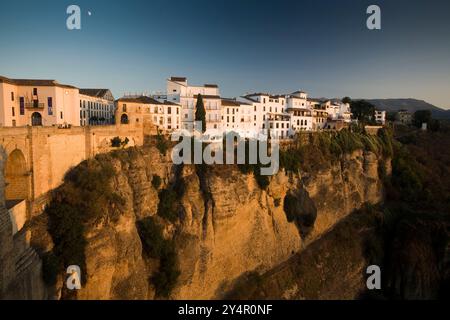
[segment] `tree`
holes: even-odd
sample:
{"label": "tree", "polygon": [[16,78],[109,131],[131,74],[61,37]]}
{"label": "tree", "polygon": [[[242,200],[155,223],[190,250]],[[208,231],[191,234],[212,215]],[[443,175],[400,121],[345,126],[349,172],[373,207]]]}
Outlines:
{"label": "tree", "polygon": [[351,111],[353,114],[354,118],[358,119],[358,120],[366,123],[370,123],[374,122],[375,116],[375,106],[368,102],[364,100],[351,101]]}
{"label": "tree", "polygon": [[431,122],[432,118],[431,111],[429,110],[419,110],[415,112],[413,118],[413,123],[417,128],[421,128],[423,123],[427,123],[428,124]]}
{"label": "tree", "polygon": [[346,96],[347,97],[342,98],[342,102],[345,103],[346,103],[350,104],[352,101],[350,97]]}
{"label": "tree", "polygon": [[206,130],[206,112],[204,106],[203,99],[201,94],[199,94],[197,99],[195,117],[195,121],[201,121],[202,125],[202,132],[204,133]]}

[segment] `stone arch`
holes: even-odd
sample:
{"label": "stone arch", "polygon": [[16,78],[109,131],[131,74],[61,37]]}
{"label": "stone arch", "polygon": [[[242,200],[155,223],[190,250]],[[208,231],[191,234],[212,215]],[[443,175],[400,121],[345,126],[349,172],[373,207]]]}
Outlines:
{"label": "stone arch", "polygon": [[120,119],[121,124],[128,124],[129,122],[128,115],[124,113],[124,114],[121,115],[121,121]]}
{"label": "stone arch", "polygon": [[31,116],[31,120],[32,126],[42,126],[42,115],[38,112],[34,112]]}
{"label": "stone arch", "polygon": [[5,176],[5,201],[25,200],[29,198],[29,176],[25,157],[21,150],[15,148],[9,155],[6,161],[4,178]]}

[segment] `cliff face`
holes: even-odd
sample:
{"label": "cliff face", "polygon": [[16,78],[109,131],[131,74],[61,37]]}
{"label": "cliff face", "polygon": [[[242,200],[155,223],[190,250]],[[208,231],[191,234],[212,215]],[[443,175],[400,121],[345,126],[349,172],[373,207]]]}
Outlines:
{"label": "cliff face", "polygon": [[[378,160],[374,154],[358,151],[315,173],[294,174],[281,171],[271,178],[267,190],[261,190],[253,176],[242,174],[236,166],[220,166],[210,167],[206,174],[200,175],[194,166],[185,166],[178,170],[172,165],[168,156],[161,156],[156,148],[145,148],[122,152],[121,157],[107,157],[100,161],[110,161],[114,171],[112,182],[113,188],[125,200],[120,216],[117,220],[105,220],[88,226],[85,233],[87,280],[85,287],[76,294],[79,299],[151,299],[155,297],[155,290],[149,278],[158,267],[158,261],[147,257],[143,252],[143,246],[136,226],[137,222],[148,217],[154,217],[162,224],[164,237],[173,240],[178,258],[180,274],[170,297],[176,299],[199,299],[222,298],[245,273],[254,271],[262,273],[285,261],[332,227],[342,218],[366,202],[375,203],[382,199],[382,185],[378,176]],[[183,182],[184,191],[179,199],[180,217],[175,223],[157,216],[158,192],[151,182],[154,174],[162,178],[161,189],[174,184],[176,179]],[[295,199],[293,209],[298,216],[292,218],[285,211],[288,197]],[[56,298],[60,297],[61,278],[56,287]]]}

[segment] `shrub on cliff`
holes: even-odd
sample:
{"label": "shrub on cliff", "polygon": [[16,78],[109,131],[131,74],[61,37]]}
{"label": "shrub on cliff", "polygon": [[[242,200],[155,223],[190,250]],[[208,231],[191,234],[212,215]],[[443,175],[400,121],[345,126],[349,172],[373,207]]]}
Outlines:
{"label": "shrub on cliff", "polygon": [[158,176],[160,175],[153,175],[151,183],[153,187],[157,190],[158,190],[161,185],[162,181],[160,177]]}
{"label": "shrub on cliff", "polygon": [[123,140],[119,137],[118,136],[111,139],[111,146],[115,148],[125,147],[129,142],[128,136]]}
{"label": "shrub on cliff", "polygon": [[58,256],[57,256],[51,251],[46,253],[45,253],[43,257],[42,258],[42,263],[43,279],[46,284],[46,285],[51,286],[55,285],[57,280],[57,276],[61,269],[61,261]]}
{"label": "shrub on cliff", "polygon": [[161,226],[159,225],[153,217],[148,217],[137,222],[137,229],[140,237],[142,241],[144,251],[149,257],[154,258],[159,258],[166,244],[163,235]]}
{"label": "shrub on cliff", "polygon": [[171,222],[175,222],[178,218],[178,213],[177,194],[174,190],[170,189],[162,189],[159,194],[159,202],[157,212],[158,215],[166,219]]}
{"label": "shrub on cliff", "polygon": [[154,284],[157,296],[167,298],[175,286],[178,278],[180,274],[177,255],[173,241],[164,239],[163,235],[162,228],[156,221],[154,217],[147,217],[137,223],[138,232],[143,244],[145,253],[150,257],[155,259],[159,259],[159,269],[150,277],[150,281]]}
{"label": "shrub on cliff", "polygon": [[161,132],[158,132],[157,136],[156,137],[156,147],[159,151],[161,155],[165,156],[170,146],[169,143]]}
{"label": "shrub on cliff", "polygon": [[48,230],[54,242],[53,252],[61,262],[61,268],[71,265],[79,265],[82,271],[82,283],[84,283],[87,273],[85,259],[85,252],[86,242],[84,233],[87,226],[106,220],[116,220],[123,209],[124,201],[113,189],[110,182],[114,172],[107,156],[101,156],[83,162],[69,171],[64,178],[64,183],[52,193],[50,202],[44,209],[49,218]]}

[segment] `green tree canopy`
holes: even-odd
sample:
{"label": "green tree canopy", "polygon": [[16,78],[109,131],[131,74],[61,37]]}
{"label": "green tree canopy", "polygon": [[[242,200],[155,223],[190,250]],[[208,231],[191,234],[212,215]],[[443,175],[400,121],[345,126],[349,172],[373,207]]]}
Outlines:
{"label": "green tree canopy", "polygon": [[375,114],[375,106],[368,102],[369,101],[361,100],[353,100],[350,105],[351,107],[351,111],[353,114],[354,118],[358,119],[359,121],[367,123],[371,123],[374,122]]}
{"label": "green tree canopy", "polygon": [[350,97],[346,96],[347,97],[342,98],[342,102],[345,103],[346,103],[350,104],[352,101]]}
{"label": "green tree canopy", "polygon": [[432,119],[431,111],[429,110],[419,110],[415,112],[413,118],[413,125],[419,128],[423,126],[421,125],[424,123],[430,124],[430,123]]}
{"label": "green tree canopy", "polygon": [[197,99],[195,115],[195,121],[201,121],[202,125],[202,132],[205,132],[206,130],[206,112],[204,107],[203,98],[201,94],[199,94]]}

